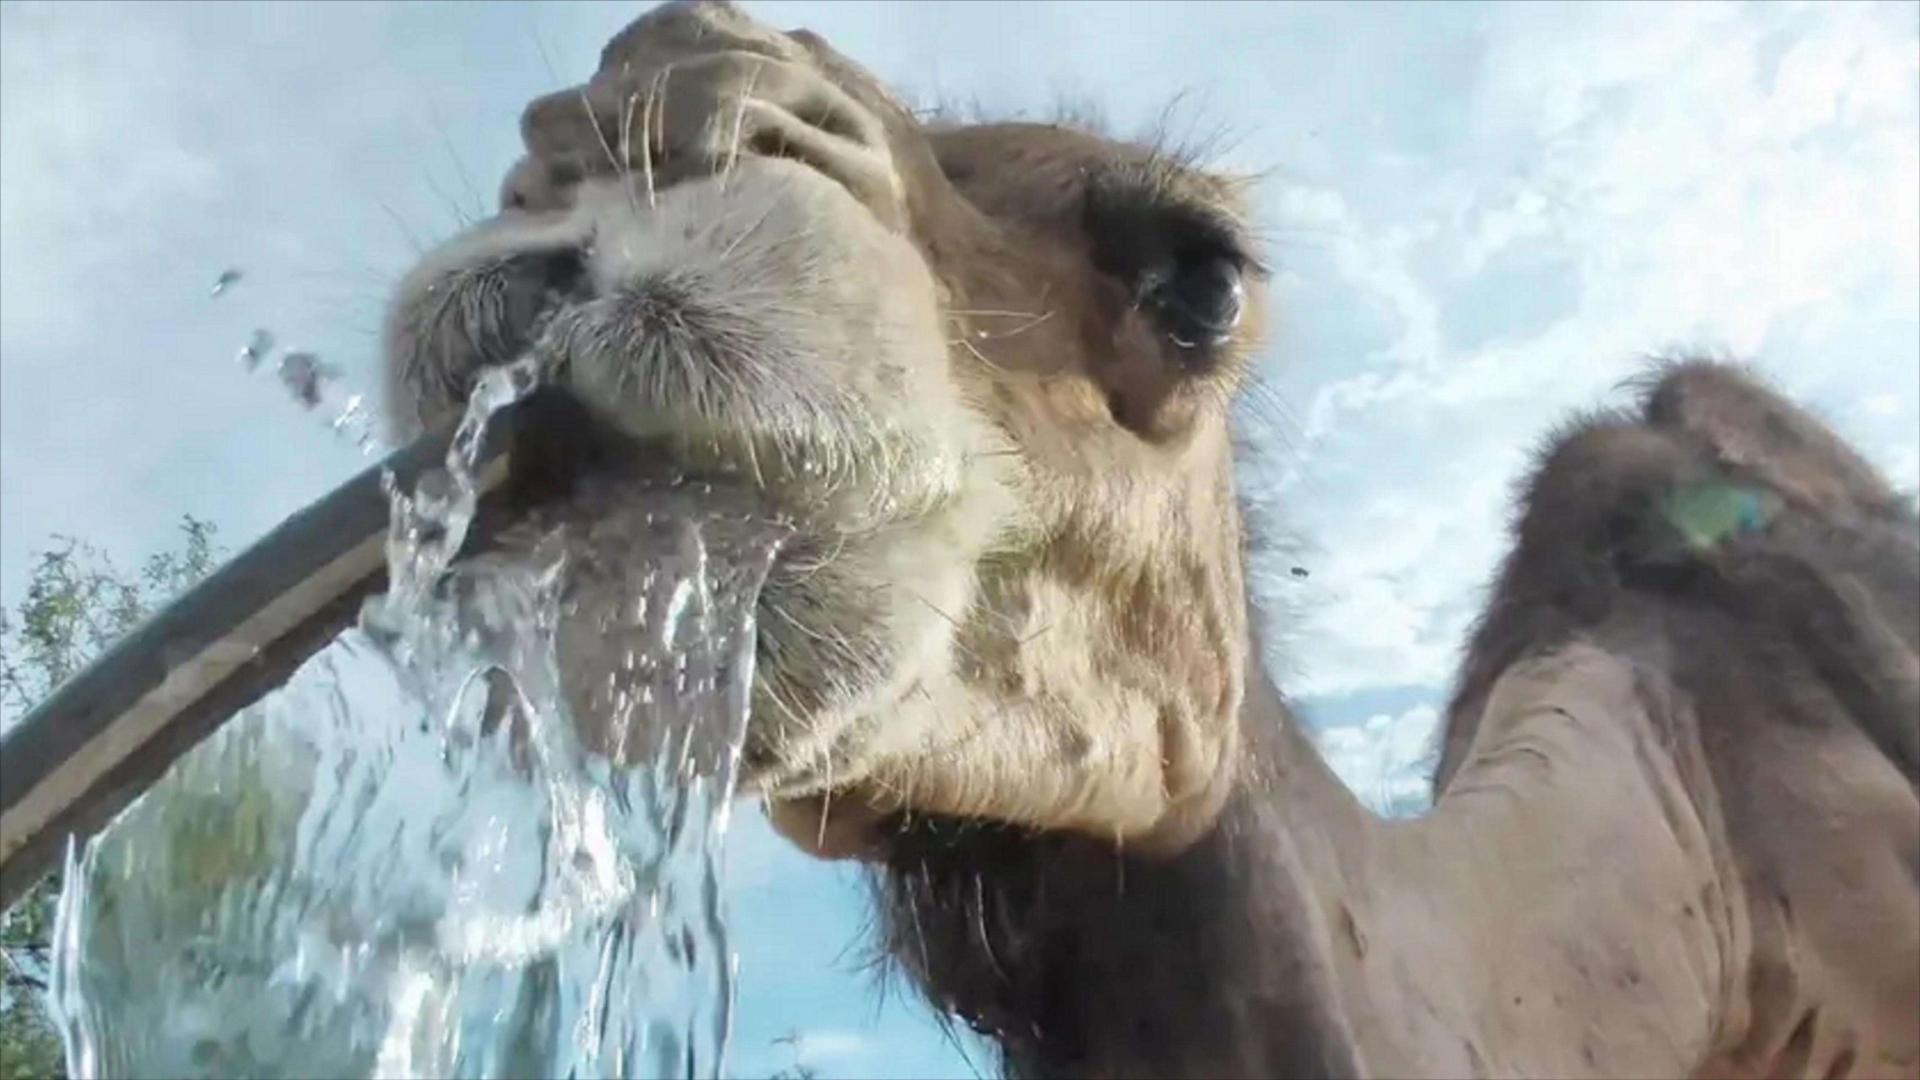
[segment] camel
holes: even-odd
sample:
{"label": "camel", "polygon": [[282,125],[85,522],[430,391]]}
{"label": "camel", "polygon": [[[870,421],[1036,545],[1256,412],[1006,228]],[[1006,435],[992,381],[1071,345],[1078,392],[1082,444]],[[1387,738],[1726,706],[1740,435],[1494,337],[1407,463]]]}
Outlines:
{"label": "camel", "polygon": [[634,456],[750,487],[794,524],[758,603],[757,672],[743,778],[790,840],[820,857],[862,859],[874,872],[879,945],[941,1011],[990,1037],[1016,1076],[1920,1077],[1920,529],[1912,507],[1822,423],[1735,365],[1679,361],[1652,370],[1627,408],[1574,418],[1546,445],[1520,494],[1512,548],[1472,637],[1447,718],[1434,807],[1413,821],[1376,818],[1330,772],[1257,658],[1227,418],[1268,319],[1244,184],[1162,151],[1061,124],[924,122],[873,77],[807,31],[774,32],[725,2],[658,6],[616,35],[586,84],[532,102],[498,216],[429,255],[399,288],[386,330],[392,426],[403,436],[451,422],[477,369],[527,352]]}

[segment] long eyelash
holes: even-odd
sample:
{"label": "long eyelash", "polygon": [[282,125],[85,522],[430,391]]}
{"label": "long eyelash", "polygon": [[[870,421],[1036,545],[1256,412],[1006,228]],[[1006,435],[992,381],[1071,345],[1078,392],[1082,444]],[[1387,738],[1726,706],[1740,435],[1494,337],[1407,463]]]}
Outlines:
{"label": "long eyelash", "polygon": [[1132,215],[1160,219],[1188,235],[1179,247],[1186,251],[1201,251],[1226,257],[1242,272],[1265,278],[1271,274],[1245,225],[1222,208],[1182,196],[1175,175],[1193,172],[1163,157],[1150,157],[1147,161],[1103,168],[1084,177],[1083,218]]}

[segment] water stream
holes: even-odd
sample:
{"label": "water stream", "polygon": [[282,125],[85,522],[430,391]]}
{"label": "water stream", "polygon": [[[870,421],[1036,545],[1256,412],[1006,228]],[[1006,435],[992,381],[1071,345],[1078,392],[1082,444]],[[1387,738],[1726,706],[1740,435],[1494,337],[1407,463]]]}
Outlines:
{"label": "water stream", "polygon": [[531,388],[531,367],[492,370],[478,387],[442,479],[393,495],[389,593],[280,691],[224,726],[70,860],[56,928],[53,988],[73,1076],[713,1077],[723,1072],[736,977],[721,894],[722,850],[752,682],[755,601],[781,531],[738,495],[672,479],[621,482],[591,512],[555,513],[524,526],[495,550],[453,563],[473,518],[472,454],[486,416]]}

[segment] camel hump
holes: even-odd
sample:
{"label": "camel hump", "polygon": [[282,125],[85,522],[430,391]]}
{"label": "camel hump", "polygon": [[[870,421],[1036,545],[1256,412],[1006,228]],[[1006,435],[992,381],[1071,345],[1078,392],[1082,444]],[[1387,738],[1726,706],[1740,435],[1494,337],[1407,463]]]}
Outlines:
{"label": "camel hump", "polygon": [[1816,416],[1768,386],[1758,372],[1733,364],[1693,360],[1660,364],[1642,400],[1645,422],[1660,430],[1677,433],[1708,450],[1723,466],[1749,471],[1774,488],[1828,512],[1864,513],[1886,518],[1908,517],[1893,489],[1872,466]]}

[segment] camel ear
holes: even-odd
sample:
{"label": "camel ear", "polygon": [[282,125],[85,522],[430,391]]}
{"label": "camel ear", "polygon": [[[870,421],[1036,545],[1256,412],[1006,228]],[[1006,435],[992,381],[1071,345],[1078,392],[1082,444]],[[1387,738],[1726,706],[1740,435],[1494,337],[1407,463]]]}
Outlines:
{"label": "camel ear", "polygon": [[1765,386],[1754,373],[1722,364],[1692,361],[1665,368],[1645,398],[1645,421],[1708,450],[1722,465],[1755,477],[1794,501],[1824,513],[1884,515],[1897,504],[1896,498],[1872,467],[1815,417]]}

